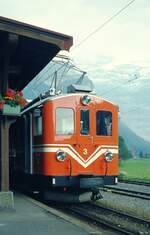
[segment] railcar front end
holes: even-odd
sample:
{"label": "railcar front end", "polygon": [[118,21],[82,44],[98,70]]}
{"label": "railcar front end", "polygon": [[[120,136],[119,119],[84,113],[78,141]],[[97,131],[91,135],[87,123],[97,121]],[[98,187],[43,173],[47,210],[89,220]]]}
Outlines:
{"label": "railcar front end", "polygon": [[107,184],[114,184],[117,182],[118,168],[118,107],[111,103],[96,96],[84,94],[70,94],[63,96],[56,96],[47,98],[28,107],[24,110],[22,122],[24,126],[25,135],[24,142],[25,161],[24,164],[24,176],[26,181],[33,190],[38,190],[44,193],[46,199],[70,201],[81,201],[94,200],[101,197],[99,188]]}

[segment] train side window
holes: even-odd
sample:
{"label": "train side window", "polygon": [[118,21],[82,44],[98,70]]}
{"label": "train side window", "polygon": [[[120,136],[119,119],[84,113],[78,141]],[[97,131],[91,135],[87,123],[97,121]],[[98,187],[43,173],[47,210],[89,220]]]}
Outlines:
{"label": "train side window", "polygon": [[59,135],[70,135],[74,134],[74,113],[73,109],[69,108],[57,108],[56,111],[56,134]]}
{"label": "train side window", "polygon": [[34,136],[37,136],[42,135],[42,119],[41,110],[37,109],[35,110],[34,111],[34,133],[33,131]]}
{"label": "train side window", "polygon": [[108,111],[97,111],[96,114],[96,135],[105,136],[112,136],[112,113]]}
{"label": "train side window", "polygon": [[85,135],[89,135],[89,128],[90,130],[89,125],[90,127],[89,122],[90,122],[89,117],[89,110],[84,109],[80,111],[80,134]]}

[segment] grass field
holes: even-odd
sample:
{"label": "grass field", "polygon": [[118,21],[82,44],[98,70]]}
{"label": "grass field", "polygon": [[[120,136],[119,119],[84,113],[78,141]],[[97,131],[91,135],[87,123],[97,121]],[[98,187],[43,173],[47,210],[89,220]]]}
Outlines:
{"label": "grass field", "polygon": [[142,181],[150,182],[150,159],[140,160],[142,159],[136,160],[130,160],[124,161],[120,163],[119,170],[120,174],[119,175],[121,179],[139,180]]}

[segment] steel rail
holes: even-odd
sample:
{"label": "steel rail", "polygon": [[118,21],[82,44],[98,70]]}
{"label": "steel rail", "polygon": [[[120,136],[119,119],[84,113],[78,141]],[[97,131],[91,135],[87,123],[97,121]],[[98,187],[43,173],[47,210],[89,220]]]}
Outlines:
{"label": "steel rail", "polygon": [[101,226],[108,229],[112,230],[116,232],[116,231],[120,233],[121,232],[122,234],[129,235],[133,235],[133,232],[127,231],[126,229],[119,227],[116,226],[116,225],[106,222],[108,221],[101,220],[96,216],[94,216],[94,218],[92,213],[91,215],[89,211],[86,211],[81,208],[69,208],[69,211],[71,211],[75,214],[79,216],[83,219],[87,221],[88,219],[88,222],[95,224],[95,222],[97,226]]}
{"label": "steel rail", "polygon": [[[95,226],[96,227],[101,227],[101,229],[104,229],[111,230],[113,233],[115,230],[116,234],[135,235],[139,235],[139,231],[131,231],[128,227],[124,227],[111,221],[110,217],[108,222],[107,214],[108,215],[112,217],[116,216],[117,219],[117,217],[122,219],[123,223],[125,218],[127,219],[128,223],[131,221],[131,223],[140,224],[146,227],[147,231],[150,231],[150,221],[145,220],[137,217],[135,217],[124,212],[119,211],[114,209],[108,208],[104,206],[99,205],[98,202],[93,203],[93,202],[89,203],[79,204],[69,204],[53,203],[41,200],[40,198],[33,199],[35,200],[46,205],[51,208],[57,209],[57,211],[64,213],[69,216],[69,214],[73,216],[75,219],[77,215],[78,220],[79,219],[90,223],[91,227]],[[104,214],[105,213],[107,218],[102,218],[105,216],[99,216]],[[142,234],[148,234],[143,232],[142,232]]]}
{"label": "steel rail", "polygon": [[150,193],[143,192],[135,190],[132,190],[116,187],[115,188],[111,186],[105,186],[105,187],[100,189],[100,190],[108,192],[109,191],[111,191],[113,193],[119,194],[132,197],[138,198],[146,200],[150,200]]}
{"label": "steel rail", "polygon": [[132,184],[139,185],[146,186],[150,187],[150,183],[149,182],[145,182],[134,180],[119,180],[119,183],[123,183]]}
{"label": "steel rail", "polygon": [[[150,223],[149,221],[132,216],[123,212],[118,211],[113,209],[107,208],[103,206],[95,204],[96,203],[91,203],[87,204],[86,202],[86,208],[84,208],[85,204],[83,206],[82,204],[79,206],[73,206],[70,208],[68,208],[68,210],[82,217],[82,218],[87,220],[91,223],[93,223],[97,225],[103,226],[106,228],[108,228],[114,231],[114,230],[121,233],[131,235],[139,235],[139,231],[131,231],[131,229],[127,228],[109,221],[108,220],[101,217],[101,215],[102,211],[106,211],[104,212],[110,215],[111,213],[114,218],[114,216],[118,217],[124,221],[124,219],[130,220],[132,222],[132,226],[134,222],[135,223],[139,225],[139,224],[145,226],[146,230],[150,229]],[[95,215],[94,213],[95,210]]]}
{"label": "steel rail", "polygon": [[133,220],[135,222],[137,222],[144,225],[149,227],[150,230],[150,221],[140,218],[136,216],[131,215],[125,212],[120,211],[115,209],[106,207],[102,205],[99,205],[96,201],[95,203],[91,203],[93,207],[94,205],[96,208],[100,208],[106,210],[104,211],[110,212],[117,215],[122,216],[125,218],[127,218]]}
{"label": "steel rail", "polygon": [[[108,223],[105,221],[104,220],[100,220],[99,218],[89,214],[89,212],[88,212],[82,208],[81,209],[82,205],[80,203],[78,208],[75,204],[63,204],[63,206],[60,202],[58,203],[53,203],[43,200],[42,200],[39,198],[33,199],[30,194],[30,200],[34,201],[34,203],[40,203],[42,204],[42,208],[44,208],[44,206],[50,207],[50,212],[54,213],[55,214],[52,210],[53,209],[65,214],[69,216],[70,215],[75,218],[77,218],[86,223],[88,222],[90,224],[87,226],[95,227],[95,223],[96,223],[96,227],[100,227],[101,225],[101,229],[106,229],[112,232],[118,232],[119,234],[128,235],[140,235],[138,234],[133,234],[133,232],[127,231],[128,230],[116,226],[116,225]],[[57,215],[58,216],[59,216],[58,212]],[[65,220],[64,216],[63,217]],[[87,204],[86,202],[85,204]],[[93,208],[93,205],[92,206]]]}

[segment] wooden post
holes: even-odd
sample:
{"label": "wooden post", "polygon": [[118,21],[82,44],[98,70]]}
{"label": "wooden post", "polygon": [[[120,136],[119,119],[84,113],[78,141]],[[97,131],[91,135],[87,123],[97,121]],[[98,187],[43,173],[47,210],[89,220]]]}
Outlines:
{"label": "wooden post", "polygon": [[1,191],[9,191],[9,128],[10,124],[8,120],[7,122],[7,116],[6,118],[5,116],[1,118]]}
{"label": "wooden post", "polygon": [[[1,191],[9,191],[9,125],[7,122],[7,117],[2,116],[1,119],[0,125],[2,126],[0,127],[1,133],[1,174]],[[0,66],[1,72],[0,71],[1,79],[0,77],[1,83],[1,93],[4,95],[7,89],[8,85],[8,81],[9,65],[9,34],[6,34],[4,39],[3,37],[3,44],[4,44],[0,62],[1,62]],[[4,41],[5,39],[5,43]]]}
{"label": "wooden post", "polygon": [[[9,192],[9,128],[11,123],[10,120],[8,120],[7,116],[1,116],[0,119],[0,141],[1,147],[0,145],[1,161],[1,183],[0,202],[0,207],[7,208],[12,208],[14,207],[13,194],[12,192]],[[9,33],[7,33],[1,42],[3,45],[3,50],[1,51],[0,58],[0,92],[3,96],[4,95],[8,87],[9,64],[10,58],[10,37]]]}

